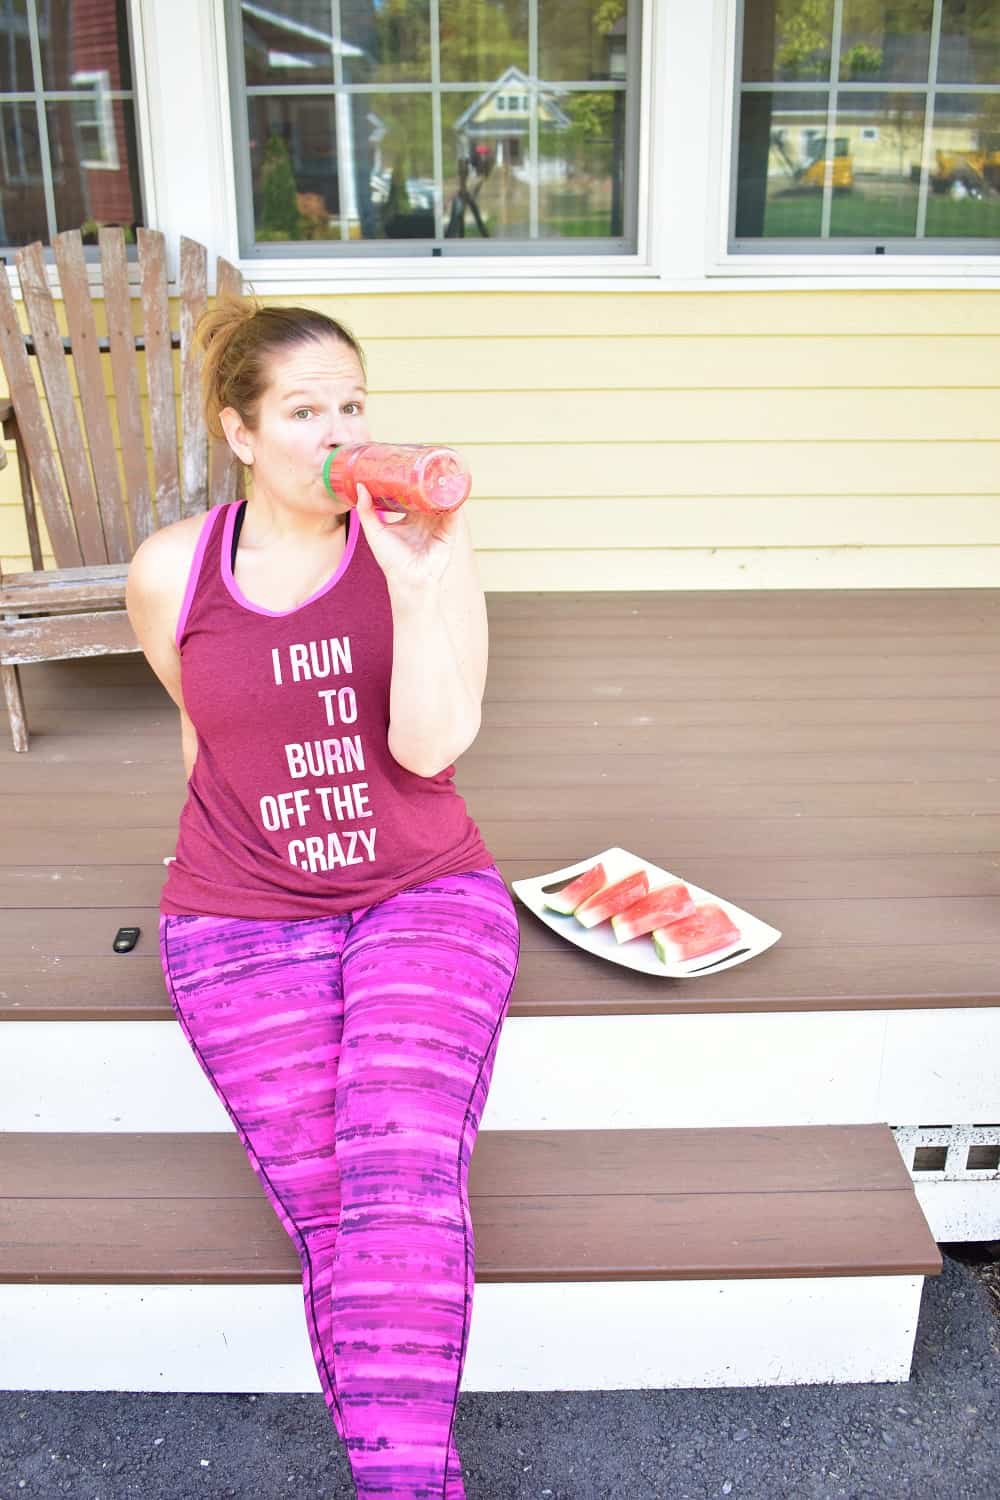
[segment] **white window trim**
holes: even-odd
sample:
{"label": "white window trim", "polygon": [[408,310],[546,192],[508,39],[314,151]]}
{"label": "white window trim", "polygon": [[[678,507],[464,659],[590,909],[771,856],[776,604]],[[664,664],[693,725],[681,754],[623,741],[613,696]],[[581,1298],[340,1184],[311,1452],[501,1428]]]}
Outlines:
{"label": "white window trim", "polygon": [[[261,292],[274,295],[319,294],[346,287],[352,291],[392,292],[404,290],[545,289],[617,286],[640,279],[649,287],[659,273],[644,249],[648,236],[649,156],[644,127],[647,109],[643,107],[637,168],[638,194],[637,254],[540,257],[497,256],[496,260],[413,257],[359,258],[265,258],[239,259],[235,210],[235,181],[226,43],[225,8],[221,0],[212,0],[215,54],[218,60],[214,82],[218,91],[219,133],[224,142],[226,200],[232,207],[230,249],[223,252]],[[641,35],[641,100],[648,107],[655,69],[654,50],[662,37],[662,25],[657,25],[658,0],[644,0]],[[153,8],[164,0],[142,0]]]}
{"label": "white window trim", "polygon": [[[219,254],[236,264],[260,296],[473,291],[739,292],[789,290],[997,288],[1000,256],[884,257],[884,263],[850,256],[735,256],[728,252],[729,183],[735,74],[736,0],[645,0],[642,33],[637,254],[630,256],[503,257],[489,263],[458,258],[334,260],[241,259],[239,255],[223,0],[129,0],[136,117],[146,220],[167,235],[168,273],[175,292],[180,234],[202,241],[209,250],[209,289],[214,292],[215,260]],[[100,290],[100,264],[89,265],[91,285]],[[138,268],[130,264],[130,279],[137,283]],[[16,296],[14,267],[7,267]]]}

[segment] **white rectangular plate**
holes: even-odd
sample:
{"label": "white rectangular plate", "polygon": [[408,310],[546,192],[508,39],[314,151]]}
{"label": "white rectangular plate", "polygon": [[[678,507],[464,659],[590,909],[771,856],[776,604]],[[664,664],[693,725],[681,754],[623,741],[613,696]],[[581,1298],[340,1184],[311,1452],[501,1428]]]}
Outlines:
{"label": "white rectangular plate", "polygon": [[564,884],[599,861],[603,862],[610,882],[615,882],[640,867],[648,873],[650,890],[683,879],[621,848],[613,847],[565,868],[536,877],[510,882],[515,895],[553,932],[592,954],[635,970],[663,977],[688,978],[732,967],[760,954],[779,940],[781,932],[719,896],[684,881],[697,905],[710,900],[722,907],[740,930],[740,941],[727,948],[681,963],[667,965],[659,961],[650,935],[618,943],[609,920],[587,930],[571,915],[557,913],[544,905],[544,893],[551,887]]}

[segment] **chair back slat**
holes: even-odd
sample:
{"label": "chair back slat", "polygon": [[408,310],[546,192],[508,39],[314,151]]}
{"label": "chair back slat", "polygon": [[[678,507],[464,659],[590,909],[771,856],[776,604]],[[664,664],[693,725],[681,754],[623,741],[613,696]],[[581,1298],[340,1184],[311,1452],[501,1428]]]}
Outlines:
{"label": "chair back slat", "polygon": [[56,235],[53,243],[87,437],[108,562],[121,562],[130,559],[131,548],[115,443],[105,389],[102,363],[80,231],[72,230]]}
{"label": "chair back slat", "polygon": [[98,230],[106,314],[119,435],[134,545],[138,546],[154,529],[149,474],[142,420],[123,231],[104,227]]}
{"label": "chair back slat", "polygon": [[47,277],[41,244],[36,242],[17,251],[15,259],[59,456],[65,479],[83,563],[89,565],[107,562],[107,551],[83,434],[74,397],[68,364]]}
{"label": "chair back slat", "polygon": [[183,515],[188,516],[203,512],[208,508],[208,436],[203,414],[200,381],[201,358],[193,346],[194,329],[207,304],[207,252],[204,245],[182,236],[180,247],[180,292],[181,384],[183,451]]}
{"label": "chair back slat", "polygon": [[160,528],[181,518],[177,420],[167,285],[165,239],[161,231],[138,228],[138,239],[145,348],[154,472],[156,520]]}
{"label": "chair back slat", "polygon": [[[213,439],[211,457],[211,495],[213,506],[236,499],[241,466],[225,439]],[[222,257],[217,259],[217,295],[229,294],[240,295],[242,291],[242,276],[238,269]]]}
{"label": "chair back slat", "polygon": [[24,344],[24,336],[6,274],[0,269],[0,351],[21,438],[39,496],[49,538],[58,568],[82,565],[82,555],[56,456],[51,445],[49,432]]}

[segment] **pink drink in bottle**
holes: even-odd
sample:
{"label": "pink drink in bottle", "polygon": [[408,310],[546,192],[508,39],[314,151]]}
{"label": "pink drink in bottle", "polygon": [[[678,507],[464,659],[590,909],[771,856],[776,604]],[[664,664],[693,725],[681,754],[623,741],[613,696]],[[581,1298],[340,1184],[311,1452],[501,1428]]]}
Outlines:
{"label": "pink drink in bottle", "polygon": [[365,442],[333,448],[324,463],[322,477],[328,493],[353,505],[358,502],[357,483],[363,483],[378,506],[398,511],[433,514],[457,509],[468,497],[471,487],[471,475],[458,453],[446,447]]}

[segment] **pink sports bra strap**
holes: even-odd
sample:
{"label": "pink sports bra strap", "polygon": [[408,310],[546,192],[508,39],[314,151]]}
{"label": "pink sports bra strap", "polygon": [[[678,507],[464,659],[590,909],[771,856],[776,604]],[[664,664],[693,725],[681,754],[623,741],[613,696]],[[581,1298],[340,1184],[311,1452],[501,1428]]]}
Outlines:
{"label": "pink sports bra strap", "polygon": [[205,551],[220,512],[225,509],[225,505],[218,505],[208,511],[200,532],[188,575],[186,589],[175,632],[175,643],[179,650],[203,563]]}

